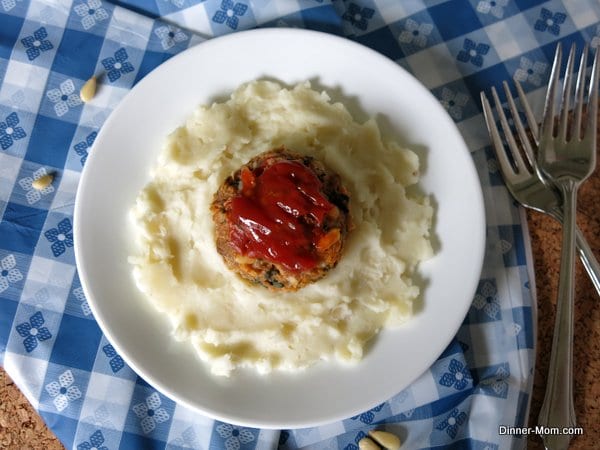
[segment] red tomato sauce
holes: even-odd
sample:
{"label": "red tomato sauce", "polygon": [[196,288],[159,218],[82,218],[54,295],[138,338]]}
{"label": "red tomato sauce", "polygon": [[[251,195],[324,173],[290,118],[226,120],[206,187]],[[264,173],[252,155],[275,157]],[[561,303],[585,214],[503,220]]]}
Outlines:
{"label": "red tomato sauce", "polygon": [[261,166],[253,172],[246,168],[241,171],[241,187],[237,196],[233,198],[229,218],[231,225],[230,237],[233,245],[240,254],[250,257],[263,259],[282,266],[292,271],[310,270],[320,261],[315,247],[324,233],[321,226],[328,212],[334,207],[322,193],[322,183],[314,173],[299,161],[288,160]]}

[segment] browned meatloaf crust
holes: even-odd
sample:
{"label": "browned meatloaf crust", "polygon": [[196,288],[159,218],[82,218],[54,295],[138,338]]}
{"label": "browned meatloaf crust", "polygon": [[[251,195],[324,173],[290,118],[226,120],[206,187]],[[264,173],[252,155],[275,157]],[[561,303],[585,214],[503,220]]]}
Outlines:
{"label": "browned meatloaf crust", "polygon": [[[294,291],[325,276],[339,262],[348,233],[351,228],[351,220],[349,212],[349,196],[338,175],[327,168],[315,158],[294,153],[282,147],[256,156],[226,179],[215,194],[211,207],[215,228],[216,248],[222,256],[227,267],[249,282],[262,285],[271,290],[284,291]],[[239,196],[242,188],[242,170],[246,168],[253,172],[260,167],[265,167],[283,161],[294,161],[311,170],[322,184],[321,193],[334,206],[325,217],[318,232],[325,236],[330,230],[335,238],[333,243],[329,242],[324,246],[315,245],[314,251],[318,262],[312,269],[299,271],[290,270],[283,265],[263,259],[250,257],[241,254],[232,244],[231,231],[232,224],[229,215],[233,198]],[[311,217],[300,217],[307,223],[311,222]]]}

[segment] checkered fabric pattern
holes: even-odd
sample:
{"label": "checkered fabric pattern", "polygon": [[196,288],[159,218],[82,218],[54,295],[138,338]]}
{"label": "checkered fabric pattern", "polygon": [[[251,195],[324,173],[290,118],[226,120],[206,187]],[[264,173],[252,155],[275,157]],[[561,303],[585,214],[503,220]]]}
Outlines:
{"label": "checkered fabric pattern", "polygon": [[[408,449],[446,448],[499,449],[525,447],[525,438],[499,435],[497,425],[520,426],[526,424],[534,361],[535,306],[528,241],[523,215],[505,190],[486,133],[478,99],[480,92],[514,77],[520,80],[535,104],[546,83],[556,42],[600,45],[600,5],[597,0],[346,0],[127,0],[110,2],[98,0],[0,0],[0,317],[0,362],[67,448],[86,449],[188,448],[205,449],[358,449],[358,442],[374,425],[399,434]],[[367,412],[327,426],[297,430],[263,430],[246,428],[212,420],[173,402],[134,373],[103,335],[91,313],[77,275],[73,251],[72,212],[80,174],[102,123],[132,86],[154,68],[177,53],[212,37],[256,27],[299,27],[339,34],[379,51],[412,73],[437,97],[462,132],[479,173],[487,208],[487,248],[483,272],[471,307],[457,335],[433,366],[405,391]],[[105,72],[103,101],[84,105],[78,94],[83,83],[99,70]],[[33,188],[32,182],[50,172],[56,176],[54,183],[41,191]]]}

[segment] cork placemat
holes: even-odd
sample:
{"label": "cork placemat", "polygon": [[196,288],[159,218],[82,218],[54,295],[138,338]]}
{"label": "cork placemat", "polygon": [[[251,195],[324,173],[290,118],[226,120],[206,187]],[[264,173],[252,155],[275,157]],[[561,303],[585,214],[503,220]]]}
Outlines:
{"label": "cork placemat", "polygon": [[4,370],[0,367],[0,449],[29,449],[60,450],[64,448],[48,428],[38,414],[31,406],[25,397],[14,384]]}

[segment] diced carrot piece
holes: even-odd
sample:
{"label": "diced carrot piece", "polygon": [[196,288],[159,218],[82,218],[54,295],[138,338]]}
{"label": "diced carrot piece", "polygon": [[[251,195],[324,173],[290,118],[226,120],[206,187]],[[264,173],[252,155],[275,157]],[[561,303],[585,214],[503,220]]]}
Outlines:
{"label": "diced carrot piece", "polygon": [[256,178],[252,171],[248,167],[243,167],[240,174],[241,178],[242,186],[241,190],[244,195],[250,195],[256,184]]}
{"label": "diced carrot piece", "polygon": [[316,246],[317,250],[321,252],[326,250],[339,241],[341,236],[339,228],[334,228],[329,231],[318,239]]}

